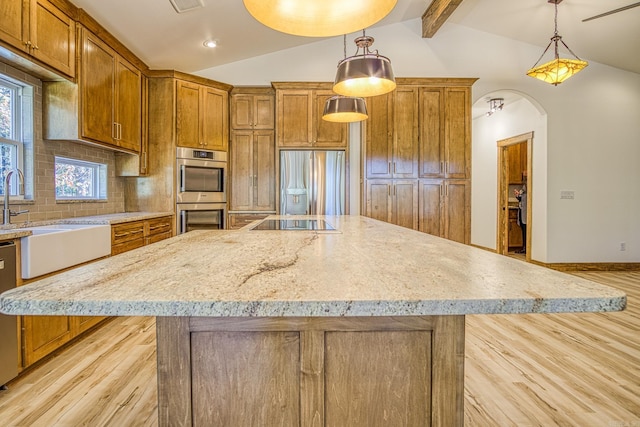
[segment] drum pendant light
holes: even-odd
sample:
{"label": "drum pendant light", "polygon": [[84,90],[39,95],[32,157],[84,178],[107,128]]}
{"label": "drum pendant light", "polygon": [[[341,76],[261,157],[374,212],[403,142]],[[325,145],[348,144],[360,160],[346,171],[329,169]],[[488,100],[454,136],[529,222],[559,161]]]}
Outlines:
{"label": "drum pendant light", "polygon": [[[396,86],[395,80],[390,60],[386,57],[379,55],[378,51],[370,52],[369,47],[374,43],[374,38],[365,35],[363,30],[363,36],[356,38],[355,42],[358,48],[355,55],[344,59],[338,64],[338,68],[334,82],[333,91],[341,95],[356,97],[368,97],[380,95],[393,91]],[[358,55],[361,48],[363,53]]]}
{"label": "drum pendant light", "polygon": [[312,37],[327,37],[354,32],[370,26],[381,20],[395,7],[397,0],[243,0],[246,9],[256,20],[273,29],[289,34]]}
{"label": "drum pendant light", "polygon": [[368,117],[365,100],[362,98],[346,97],[337,95],[330,98],[326,101],[322,118],[327,121],[332,122],[338,122],[342,123],[355,122],[366,120]]}
{"label": "drum pendant light", "polygon": [[[555,4],[555,29],[553,37],[541,56],[533,67],[526,72],[528,76],[538,79],[556,86],[579,72],[587,66],[588,62],[581,59],[562,41],[562,37],[558,33],[558,26],[557,22],[558,10],[558,4],[563,0],[547,0],[551,3]],[[554,47],[554,59],[544,64],[537,66],[537,65],[553,43]],[[558,50],[558,41],[576,58],[574,59],[560,58]]]}

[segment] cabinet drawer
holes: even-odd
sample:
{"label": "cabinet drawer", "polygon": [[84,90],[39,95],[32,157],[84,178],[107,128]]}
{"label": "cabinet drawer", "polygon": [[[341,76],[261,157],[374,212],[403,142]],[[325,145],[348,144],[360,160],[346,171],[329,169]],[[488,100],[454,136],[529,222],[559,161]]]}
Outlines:
{"label": "cabinet drawer", "polygon": [[173,236],[172,235],[171,231],[161,233],[148,236],[146,239],[146,245],[158,242],[169,238]]}
{"label": "cabinet drawer", "polygon": [[147,220],[148,227],[147,236],[153,236],[157,234],[164,234],[168,232],[171,233],[172,229],[172,217],[162,217],[158,218]]}
{"label": "cabinet drawer", "polygon": [[135,249],[145,246],[145,239],[141,233],[140,237],[134,240],[130,240],[116,245],[112,245],[111,256],[115,255]]}
{"label": "cabinet drawer", "polygon": [[112,246],[127,242],[133,241],[138,239],[142,239],[142,244],[144,244],[144,221],[136,221],[134,222],[120,224],[112,226]]}

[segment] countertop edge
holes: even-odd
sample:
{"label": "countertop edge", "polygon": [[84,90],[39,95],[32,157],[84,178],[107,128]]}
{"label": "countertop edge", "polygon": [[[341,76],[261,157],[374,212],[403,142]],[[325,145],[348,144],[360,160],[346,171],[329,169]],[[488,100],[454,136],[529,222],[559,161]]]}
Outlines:
{"label": "countertop edge", "polygon": [[58,300],[31,302],[15,300],[8,303],[4,297],[0,297],[0,311],[6,314],[19,315],[40,315],[124,316],[193,317],[247,318],[262,317],[364,317],[499,314],[567,313],[610,312],[622,311],[626,308],[627,298],[621,291],[622,295],[607,297],[581,299],[577,300],[569,298],[549,299],[455,300],[387,301],[247,301],[215,302],[211,301],[191,302],[174,301],[170,302],[138,301],[102,301],[75,303],[71,302],[62,303]]}

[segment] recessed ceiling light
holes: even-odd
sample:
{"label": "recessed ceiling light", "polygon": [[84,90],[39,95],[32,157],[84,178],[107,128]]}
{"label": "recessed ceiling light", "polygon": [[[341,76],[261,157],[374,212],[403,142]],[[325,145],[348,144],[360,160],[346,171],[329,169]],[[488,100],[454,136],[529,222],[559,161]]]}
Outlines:
{"label": "recessed ceiling light", "polygon": [[208,48],[215,48],[218,44],[219,43],[215,40],[207,40],[203,42],[203,45]]}

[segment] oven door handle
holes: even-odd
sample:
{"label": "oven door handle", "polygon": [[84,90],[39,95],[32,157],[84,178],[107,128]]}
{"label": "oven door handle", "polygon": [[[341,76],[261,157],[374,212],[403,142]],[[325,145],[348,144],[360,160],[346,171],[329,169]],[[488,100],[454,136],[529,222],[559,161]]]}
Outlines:
{"label": "oven door handle", "polygon": [[180,165],[180,192],[184,193],[186,190],[185,191],[186,171],[186,165]]}

